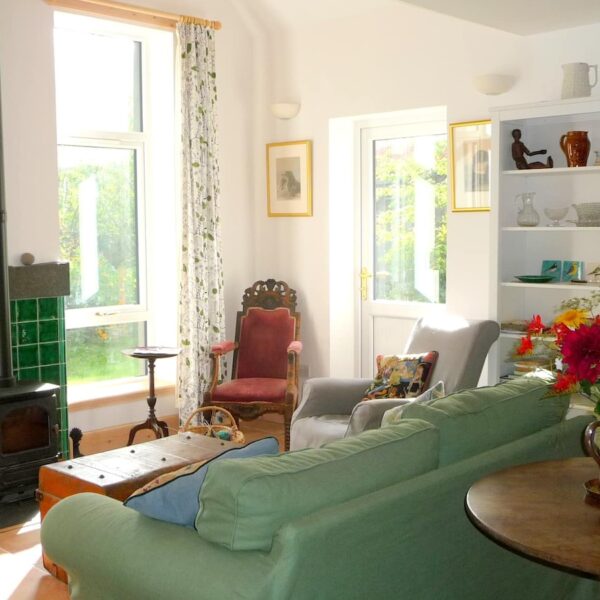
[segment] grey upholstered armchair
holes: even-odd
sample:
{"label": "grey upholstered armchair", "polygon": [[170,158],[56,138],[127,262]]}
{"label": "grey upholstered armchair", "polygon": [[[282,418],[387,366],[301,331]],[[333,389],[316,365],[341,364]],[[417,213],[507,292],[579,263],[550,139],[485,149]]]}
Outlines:
{"label": "grey upholstered armchair", "polygon": [[[380,399],[360,402],[371,379],[312,378],[305,382],[301,402],[293,416],[291,431],[291,450],[309,447],[318,447],[330,441],[359,433],[364,430],[379,427],[385,411],[411,399]],[[477,386],[485,360],[491,346],[498,338],[500,329],[497,322],[490,320],[467,320],[459,317],[445,316],[419,319],[415,325],[403,353],[415,353],[436,350],[439,354],[430,382],[443,381],[446,394]]]}

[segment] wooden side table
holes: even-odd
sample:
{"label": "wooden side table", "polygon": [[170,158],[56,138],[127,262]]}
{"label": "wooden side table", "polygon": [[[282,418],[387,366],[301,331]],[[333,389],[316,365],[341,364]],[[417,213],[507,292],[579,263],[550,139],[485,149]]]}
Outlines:
{"label": "wooden side table", "polygon": [[490,475],[477,482],[469,489],[466,500],[467,514],[476,527],[494,540],[511,550],[547,564],[586,577],[600,580],[600,506],[588,503],[584,483],[599,476],[598,465],[590,458],[572,458],[563,460],[538,462],[509,468]]}
{"label": "wooden side table", "polygon": [[147,398],[147,402],[149,409],[148,417],[146,421],[133,427],[130,431],[127,446],[130,446],[133,442],[137,432],[144,429],[149,429],[153,431],[157,439],[169,435],[166,421],[158,421],[155,414],[156,397],[155,392],[154,373],[155,363],[157,359],[177,356],[181,350],[180,348],[162,347],[139,347],[137,348],[121,350],[123,354],[136,358],[147,360],[149,379],[149,394]]}

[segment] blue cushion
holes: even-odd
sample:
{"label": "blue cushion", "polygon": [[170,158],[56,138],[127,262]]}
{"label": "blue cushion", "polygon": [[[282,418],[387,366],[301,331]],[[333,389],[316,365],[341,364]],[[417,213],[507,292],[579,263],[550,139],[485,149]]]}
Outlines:
{"label": "blue cushion", "polygon": [[237,459],[267,455],[275,455],[279,453],[279,445],[277,439],[272,436],[252,442],[240,448],[233,448],[209,460],[191,464],[181,469],[160,476],[135,492],[124,501],[124,505],[136,510],[145,515],[160,520],[192,528],[199,509],[199,496],[208,468],[214,463],[224,459]]}

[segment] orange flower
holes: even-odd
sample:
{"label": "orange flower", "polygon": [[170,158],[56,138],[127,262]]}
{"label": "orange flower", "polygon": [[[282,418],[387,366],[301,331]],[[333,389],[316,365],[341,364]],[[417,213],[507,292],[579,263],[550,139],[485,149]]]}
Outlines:
{"label": "orange flower", "polygon": [[585,310],[579,309],[569,309],[556,317],[554,321],[555,324],[561,324],[571,329],[576,329],[586,322],[590,314]]}

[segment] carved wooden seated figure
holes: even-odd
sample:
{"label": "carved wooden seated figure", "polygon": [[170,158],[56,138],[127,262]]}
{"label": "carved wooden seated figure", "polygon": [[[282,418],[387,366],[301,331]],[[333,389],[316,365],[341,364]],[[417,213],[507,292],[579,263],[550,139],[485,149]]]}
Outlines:
{"label": "carved wooden seated figure", "polygon": [[[268,280],[258,281],[245,290],[242,302],[242,310],[237,313],[235,341],[225,341],[212,347],[210,355],[211,361],[211,384],[203,399],[203,405],[222,406],[231,412],[236,419],[254,419],[269,412],[282,414],[284,418],[285,450],[289,450],[291,418],[297,403],[298,387],[299,355],[303,347],[299,340],[300,324],[300,314],[296,312],[296,292],[283,281]],[[233,350],[232,380],[221,383],[220,364],[222,356]]]}

